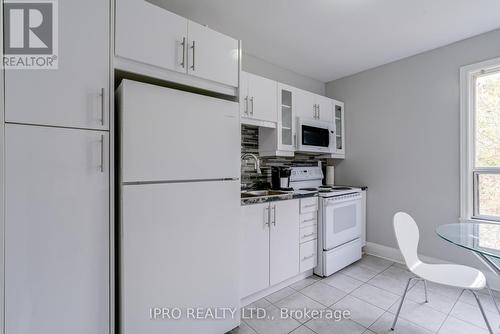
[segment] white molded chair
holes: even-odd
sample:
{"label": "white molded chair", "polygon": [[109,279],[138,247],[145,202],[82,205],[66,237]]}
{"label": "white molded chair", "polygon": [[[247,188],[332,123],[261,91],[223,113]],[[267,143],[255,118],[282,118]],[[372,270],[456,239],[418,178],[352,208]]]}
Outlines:
{"label": "white molded chair", "polygon": [[477,302],[488,329],[491,334],[493,333],[490,325],[476,291],[487,288],[490,295],[498,311],[498,307],[494,298],[487,284],[485,276],[481,271],[467,266],[452,264],[431,264],[423,263],[418,257],[417,251],[419,239],[419,230],[417,224],[411,216],[403,212],[397,212],[394,217],[393,222],[396,239],[406,265],[411,272],[417,276],[409,278],[391,328],[393,331],[395,326],[410,284],[412,280],[423,280],[425,289],[425,302],[428,302],[427,289],[427,281],[468,290],[473,294]]}

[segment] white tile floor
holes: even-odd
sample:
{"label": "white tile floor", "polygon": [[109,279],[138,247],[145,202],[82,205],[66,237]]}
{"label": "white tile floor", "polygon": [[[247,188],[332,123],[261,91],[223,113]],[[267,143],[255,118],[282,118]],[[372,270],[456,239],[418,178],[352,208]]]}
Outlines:
{"label": "white tile floor", "polygon": [[[283,334],[287,333],[300,334],[325,334],[329,333],[344,334],[402,333],[407,334],[437,333],[442,334],[488,334],[486,327],[474,298],[470,293],[444,286],[428,283],[429,303],[424,303],[424,292],[422,283],[414,284],[408,293],[394,333],[389,329],[407,280],[412,275],[402,265],[372,256],[364,256],[362,260],[325,279],[315,276],[304,279],[266,297],[248,306],[265,308],[267,315],[274,316],[274,320],[268,319],[243,319],[240,327],[230,332],[232,334]],[[350,319],[339,320],[298,318],[280,319],[280,308],[318,310],[348,310],[352,313]],[[500,332],[500,317],[487,293],[484,290],[480,296],[493,328]]]}

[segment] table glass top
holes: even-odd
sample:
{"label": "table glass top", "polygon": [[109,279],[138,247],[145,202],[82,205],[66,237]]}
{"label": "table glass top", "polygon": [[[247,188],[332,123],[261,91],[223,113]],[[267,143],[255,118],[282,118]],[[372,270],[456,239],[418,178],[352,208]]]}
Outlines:
{"label": "table glass top", "polygon": [[436,230],[437,234],[442,238],[452,243],[465,248],[482,254],[500,259],[500,224],[488,223],[458,223],[454,224],[447,224],[438,226]]}

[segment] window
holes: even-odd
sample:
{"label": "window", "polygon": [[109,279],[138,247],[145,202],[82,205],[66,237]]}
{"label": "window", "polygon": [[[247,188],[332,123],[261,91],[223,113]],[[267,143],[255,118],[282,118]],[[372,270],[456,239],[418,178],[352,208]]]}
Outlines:
{"label": "window", "polygon": [[461,92],[462,96],[461,111],[461,212],[462,219],[477,219],[495,221],[500,221],[500,58],[478,64],[466,66],[461,69]]}

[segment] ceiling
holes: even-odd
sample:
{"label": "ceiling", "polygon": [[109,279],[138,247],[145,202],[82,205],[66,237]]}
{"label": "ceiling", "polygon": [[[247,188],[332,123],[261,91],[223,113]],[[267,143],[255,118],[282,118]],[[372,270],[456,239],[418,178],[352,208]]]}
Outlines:
{"label": "ceiling", "polygon": [[346,76],[492,30],[500,27],[500,0],[495,0],[148,0],[171,11],[243,41],[244,52],[304,75],[325,82]]}

